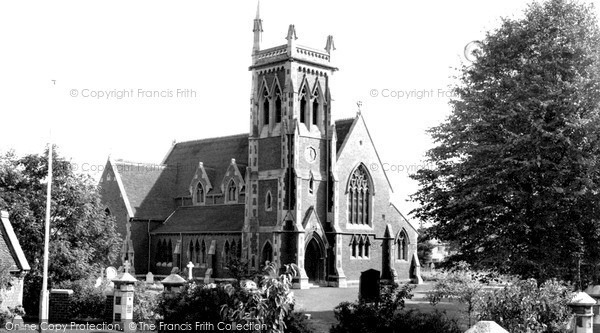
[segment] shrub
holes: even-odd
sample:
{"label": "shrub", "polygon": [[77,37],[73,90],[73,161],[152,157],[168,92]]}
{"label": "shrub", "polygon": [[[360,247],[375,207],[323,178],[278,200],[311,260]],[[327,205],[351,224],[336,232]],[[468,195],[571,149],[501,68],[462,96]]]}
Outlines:
{"label": "shrub", "polygon": [[393,321],[393,327],[395,332],[410,333],[463,333],[456,320],[448,318],[445,312],[435,311],[431,313],[425,313],[415,310],[408,311],[403,311],[396,314]]}
{"label": "shrub", "polygon": [[153,323],[157,320],[163,319],[157,312],[159,292],[153,291],[148,289],[144,281],[138,281],[135,285],[135,293],[133,311],[133,316],[134,322],[140,322]]}
{"label": "shrub", "polygon": [[[227,284],[218,286],[213,284],[203,285],[192,282],[184,286],[180,293],[174,294],[164,293],[159,297],[157,311],[159,315],[163,316],[165,324],[177,324],[194,322],[211,323],[216,327],[219,322],[242,324],[251,324],[255,327],[269,327],[268,332],[283,332],[286,320],[290,321],[289,316],[293,308],[294,301],[290,291],[291,283],[291,274],[287,273],[275,278],[267,276],[257,277],[255,283],[247,283],[243,286]],[[191,327],[192,331],[196,327]]]}
{"label": "shrub", "polygon": [[414,288],[408,284],[399,287],[397,283],[388,284],[382,283],[380,287],[380,301],[375,303],[367,303],[363,301],[353,302],[341,302],[334,310],[334,314],[337,321],[330,329],[330,333],[370,333],[391,332],[395,313],[405,307],[405,299],[412,298],[411,290]]}
{"label": "shrub", "polygon": [[72,319],[81,320],[99,320],[103,319],[104,309],[105,311],[106,296],[103,292],[109,283],[105,281],[100,287],[94,287],[95,281],[91,279],[81,279],[83,280],[68,281],[64,281],[58,284],[58,288],[65,289],[70,289],[74,291],[70,299],[69,309]]}
{"label": "shrub", "polygon": [[303,312],[291,312],[285,320],[286,329],[285,330],[286,333],[311,333],[316,332],[312,322],[307,318]]}
{"label": "shrub", "polygon": [[518,281],[500,290],[488,293],[483,300],[479,316],[480,320],[493,320],[508,331],[516,333],[524,332],[531,333],[551,333],[568,332],[565,328],[571,316],[571,311],[567,304],[573,296],[571,286],[556,280],[549,280],[538,287],[536,280],[530,279]]}

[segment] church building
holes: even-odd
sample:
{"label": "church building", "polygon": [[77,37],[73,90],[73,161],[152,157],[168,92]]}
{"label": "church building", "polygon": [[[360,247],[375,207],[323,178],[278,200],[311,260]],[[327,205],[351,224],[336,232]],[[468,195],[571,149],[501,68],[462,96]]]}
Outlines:
{"label": "church building", "polygon": [[130,260],[137,274],[168,275],[175,266],[185,270],[191,261],[194,277],[205,282],[230,278],[228,264],[234,258],[240,258],[252,268],[260,269],[268,260],[281,269],[287,264],[297,264],[299,273],[293,284],[298,288],[307,288],[313,285],[343,287],[358,283],[361,272],[371,269],[379,270],[383,279],[402,281],[417,279],[417,231],[390,201],[391,186],[360,111],[351,119],[333,120],[331,116],[334,108],[331,89],[337,69],[332,60],[335,48],[332,35],[327,37],[324,50],[298,45],[294,24],[289,26],[285,45],[263,49],[261,43],[262,21],[257,10],[254,26],[254,40],[250,70],[252,74],[250,106],[249,133],[245,134],[174,143],[159,166],[109,159],[99,184],[107,214],[113,215],[124,238],[121,261]]}

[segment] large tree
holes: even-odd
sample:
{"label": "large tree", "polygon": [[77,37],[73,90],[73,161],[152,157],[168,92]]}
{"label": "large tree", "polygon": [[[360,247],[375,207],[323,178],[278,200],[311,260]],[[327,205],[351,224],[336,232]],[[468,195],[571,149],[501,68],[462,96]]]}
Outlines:
{"label": "large tree", "polygon": [[459,253],[455,259],[464,260],[476,266],[543,279],[555,277],[576,281],[581,274],[587,279],[598,278],[597,266],[600,260],[600,36],[597,19],[592,6],[569,0],[549,0],[542,3],[529,4],[522,18],[503,18],[499,28],[486,34],[474,63],[462,67],[456,77],[455,98],[451,100],[451,114],[446,121],[430,130],[436,146],[427,152],[427,159],[436,167],[430,170],[420,170],[414,177],[419,183],[419,189],[412,197],[421,207],[412,212],[420,219],[433,222],[432,236],[459,244]]}
{"label": "large tree", "polygon": [[[107,215],[101,202],[97,187],[89,176],[75,173],[70,162],[59,156],[54,149],[51,203],[51,228],[49,258],[49,282],[51,286],[62,281],[87,278],[96,274],[101,267],[115,262],[122,242],[121,237],[116,231],[114,218]],[[41,278],[43,266],[43,250],[48,162],[47,155],[29,155],[19,158],[10,152],[0,157],[0,208],[8,210],[12,224],[32,270],[27,276],[25,282],[25,306],[28,313],[36,313],[41,284]]]}

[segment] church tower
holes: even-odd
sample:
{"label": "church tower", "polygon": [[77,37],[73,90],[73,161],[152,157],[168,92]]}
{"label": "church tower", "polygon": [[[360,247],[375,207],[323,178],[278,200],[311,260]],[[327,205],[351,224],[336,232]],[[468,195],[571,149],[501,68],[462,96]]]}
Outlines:
{"label": "church tower", "polygon": [[262,22],[258,7],[253,30],[252,64],[249,69],[252,73],[252,85],[250,99],[249,158],[246,179],[246,208],[243,256],[249,260],[251,266],[258,268],[268,261],[283,269],[284,264],[296,264],[301,274],[295,282],[301,288],[307,288],[309,279],[323,285],[327,283],[334,252],[325,233],[332,228],[332,205],[333,181],[331,175],[332,164],[335,159],[334,130],[331,119],[332,99],[330,89],[332,76],[337,69],[330,63],[334,48],[332,36],[328,36],[323,50],[298,45],[295,25],[289,25],[285,44],[267,49],[261,49]]}

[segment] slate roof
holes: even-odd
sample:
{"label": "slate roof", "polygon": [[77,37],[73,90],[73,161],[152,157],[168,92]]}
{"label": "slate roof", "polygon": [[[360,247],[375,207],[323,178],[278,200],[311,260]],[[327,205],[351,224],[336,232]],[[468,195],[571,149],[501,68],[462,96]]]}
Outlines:
{"label": "slate roof", "polygon": [[237,231],[241,232],[244,224],[245,204],[236,204],[234,205],[220,205],[192,206],[178,207],[175,211],[165,222],[162,226],[152,231],[152,234],[188,232],[208,232]]}
{"label": "slate roof", "polygon": [[144,219],[164,220],[172,213],[175,208],[173,198],[173,185],[175,178],[175,170],[154,164],[135,163],[122,161],[113,161],[113,168],[119,174],[133,213],[134,217]]}
{"label": "slate roof", "polygon": [[190,196],[189,187],[199,163],[202,162],[206,170],[213,188],[210,193],[220,193],[220,186],[223,178],[233,157],[235,159],[242,176],[245,176],[245,168],[248,164],[248,134],[239,134],[239,135],[190,141],[178,143],[174,145],[164,161],[168,168],[175,170],[174,190],[173,193],[175,197]]}
{"label": "slate roof", "polygon": [[[190,196],[189,187],[200,162],[202,162],[213,188],[208,194],[221,194],[221,183],[233,157],[236,161],[239,170],[244,177],[248,162],[248,133],[236,135],[182,142],[174,144],[161,165],[130,162],[118,160],[112,162],[113,167],[120,178],[134,218],[142,219],[165,220],[176,210],[174,198]],[[346,138],[356,118],[336,120],[337,149],[339,150]],[[243,222],[243,216],[239,221]]]}
{"label": "slate roof", "polygon": [[336,131],[337,141],[336,146],[336,150],[338,153],[349,132],[356,118],[349,118],[347,119],[343,119],[335,121]]}

